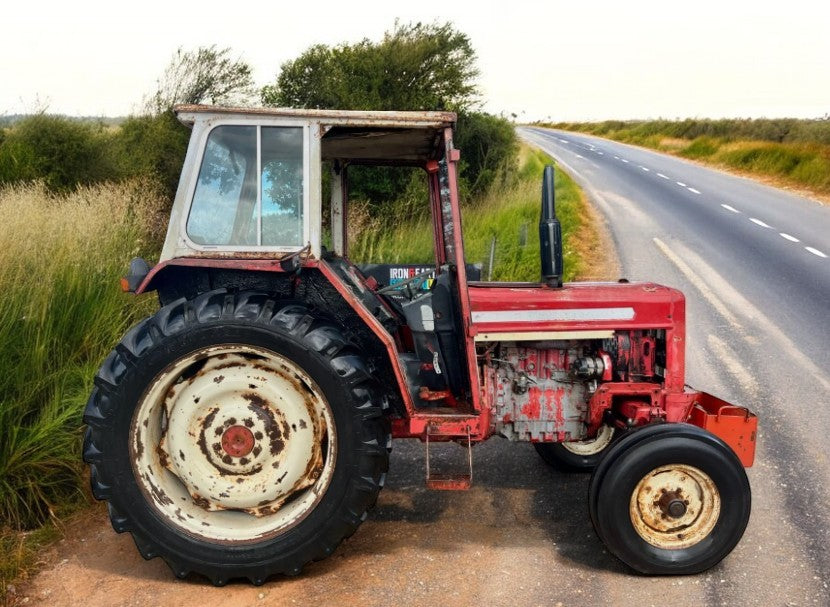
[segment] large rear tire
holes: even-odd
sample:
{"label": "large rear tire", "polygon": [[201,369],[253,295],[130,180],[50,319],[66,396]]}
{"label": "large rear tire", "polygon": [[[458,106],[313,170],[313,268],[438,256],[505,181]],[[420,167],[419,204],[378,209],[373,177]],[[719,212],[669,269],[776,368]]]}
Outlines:
{"label": "large rear tire", "polygon": [[179,578],[194,572],[207,576],[217,586],[239,576],[259,585],[272,573],[297,574],[306,563],[326,557],[361,524],[381,489],[387,469],[390,438],[379,389],[358,349],[339,326],[301,304],[278,302],[261,293],[213,291],[191,300],[176,300],[130,330],[101,366],[85,414],[84,460],[90,464],[93,495],[107,502],[114,530],[130,532],[144,558],[162,557]]}
{"label": "large rear tire", "polygon": [[751,493],[745,470],[736,455],[721,439],[695,426],[684,424],[667,424],[631,433],[612,448],[598,467],[591,482],[589,500],[592,518],[597,534],[615,556],[637,571],[646,574],[696,574],[714,566],[730,553],[742,536],[749,519],[751,507]]}

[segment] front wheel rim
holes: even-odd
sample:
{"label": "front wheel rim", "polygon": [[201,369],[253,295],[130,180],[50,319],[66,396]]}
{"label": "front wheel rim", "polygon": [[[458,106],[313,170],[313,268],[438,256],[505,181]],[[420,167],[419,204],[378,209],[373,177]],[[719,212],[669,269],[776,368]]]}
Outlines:
{"label": "front wheel rim", "polygon": [[632,492],[629,507],[631,521],[637,534],[651,545],[661,549],[676,550],[692,547],[708,537],[716,525],[720,515],[721,499],[717,486],[709,475],[696,467],[683,464],[674,464],[655,468],[643,477]]}
{"label": "front wheel rim", "polygon": [[172,525],[192,536],[210,541],[230,543],[257,541],[283,533],[309,515],[324,494],[332,478],[336,456],[336,435],[331,409],[317,383],[292,361],[268,349],[244,345],[229,344],[200,349],[176,361],[159,373],[140,400],[132,421],[130,445],[134,474],[146,500]]}

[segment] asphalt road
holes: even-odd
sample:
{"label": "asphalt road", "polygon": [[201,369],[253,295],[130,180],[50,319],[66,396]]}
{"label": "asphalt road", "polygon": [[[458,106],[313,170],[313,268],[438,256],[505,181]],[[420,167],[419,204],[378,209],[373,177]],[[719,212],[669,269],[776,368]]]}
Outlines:
{"label": "asphalt road", "polygon": [[760,443],[756,467],[750,471],[754,509],[741,549],[755,553],[753,560],[744,552],[726,559],[724,578],[749,575],[747,593],[728,594],[733,600],[758,602],[755,593],[780,592],[770,604],[815,602],[830,606],[830,462],[827,451],[830,422],[830,207],[783,191],[640,148],[578,134],[537,129],[521,129],[521,136],[551,154],[583,187],[604,216],[619,254],[624,277],[653,280],[682,289],[687,297],[687,382],[752,408],[760,415]]}
{"label": "asphalt road", "polygon": [[[587,504],[588,475],[566,475],[547,468],[529,445],[494,438],[474,448],[474,486],[467,492],[436,492],[424,488],[424,448],[418,441],[395,441],[387,483],[367,521],[329,559],[307,566],[300,577],[274,579],[257,588],[241,582],[215,589],[197,577],[177,581],[161,560],[142,561],[127,534],[115,535],[100,504],[67,526],[66,538],[45,555],[43,571],[15,594],[20,603],[52,605],[339,605],[564,605],[569,606],[830,605],[830,467],[826,447],[830,430],[830,384],[827,353],[830,289],[830,260],[805,247],[830,256],[830,209],[748,182],[635,148],[584,137],[524,130],[523,135],[556,156],[582,184],[608,222],[627,278],[653,280],[683,289],[688,300],[688,382],[758,412],[761,418],[758,457],[749,475],[753,490],[753,514],[743,540],[723,562],[700,576],[648,577],[636,575],[605,551],[590,525]],[[445,445],[445,456],[463,457],[464,451],[455,445]]]}

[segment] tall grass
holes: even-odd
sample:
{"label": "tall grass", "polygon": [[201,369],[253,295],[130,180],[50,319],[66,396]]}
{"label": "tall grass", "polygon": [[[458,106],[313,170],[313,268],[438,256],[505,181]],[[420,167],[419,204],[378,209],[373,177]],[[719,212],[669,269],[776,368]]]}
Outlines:
{"label": "tall grass", "polygon": [[43,185],[14,186],[0,190],[0,399],[0,526],[17,529],[33,528],[79,497],[81,468],[78,459],[82,410],[97,366],[126,328],[144,313],[143,306],[119,291],[118,280],[130,258],[154,246],[156,218],[161,202],[153,187],[144,182],[83,188],[60,199],[47,193]]}
{"label": "tall grass", "polygon": [[[462,220],[466,261],[470,263],[483,263],[485,277],[490,273],[493,281],[532,281],[540,278],[539,238],[538,229],[540,208],[542,173],[545,164],[553,162],[548,156],[537,150],[524,146],[521,151],[518,178],[504,183],[482,196],[463,205]],[[356,230],[350,236],[350,257],[356,262],[430,264],[434,259],[432,226],[429,218],[403,219],[393,223],[386,219],[372,219],[362,216],[362,220],[350,226]],[[582,268],[578,234],[586,219],[583,209],[585,204],[577,187],[565,173],[558,170],[555,174],[556,211],[563,228],[565,280],[571,280],[580,275]],[[491,273],[488,267],[491,247],[495,237],[495,261]]]}
{"label": "tall grass", "polygon": [[672,121],[663,120],[645,121],[609,121],[594,123],[558,123],[553,127],[584,132],[628,143],[636,144],[685,157],[762,176],[777,178],[788,184],[809,188],[820,194],[830,194],[830,120],[763,119],[753,120],[688,120]]}

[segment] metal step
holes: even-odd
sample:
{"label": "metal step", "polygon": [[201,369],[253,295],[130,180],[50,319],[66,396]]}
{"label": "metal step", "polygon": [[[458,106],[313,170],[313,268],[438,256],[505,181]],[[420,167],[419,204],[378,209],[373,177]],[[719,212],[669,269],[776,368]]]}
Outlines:
{"label": "metal step", "polygon": [[426,454],[426,486],[431,489],[438,490],[466,490],[470,488],[472,484],[472,474],[473,470],[470,431],[468,426],[466,440],[468,468],[462,473],[453,474],[443,473],[436,473],[431,470],[430,461],[430,437],[445,436],[436,431],[431,425],[428,425],[425,436]]}

